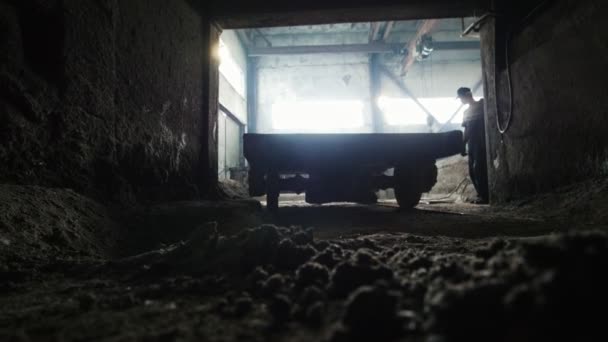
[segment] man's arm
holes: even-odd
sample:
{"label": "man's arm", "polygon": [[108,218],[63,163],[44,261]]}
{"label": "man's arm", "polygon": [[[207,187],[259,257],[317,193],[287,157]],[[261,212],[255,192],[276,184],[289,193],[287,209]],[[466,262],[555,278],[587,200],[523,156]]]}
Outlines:
{"label": "man's arm", "polygon": [[463,152],[460,154],[464,156],[467,155],[466,150],[466,146],[469,140],[469,129],[468,129],[466,124],[463,124],[464,129],[463,136],[463,146],[464,144]]}
{"label": "man's arm", "polygon": [[465,144],[468,143],[469,139],[469,133],[468,122],[466,121],[462,123],[462,127],[464,127],[463,138]]}

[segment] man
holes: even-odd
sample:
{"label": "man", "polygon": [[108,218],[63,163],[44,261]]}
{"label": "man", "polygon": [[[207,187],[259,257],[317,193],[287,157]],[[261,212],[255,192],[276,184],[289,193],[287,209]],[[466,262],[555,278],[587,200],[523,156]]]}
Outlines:
{"label": "man", "polygon": [[478,195],[478,199],[474,200],[473,203],[483,204],[488,203],[489,195],[488,190],[487,171],[486,154],[485,131],[484,108],[484,100],[475,101],[470,88],[463,87],[458,89],[457,94],[462,103],[470,106],[464,113],[462,126],[465,128],[464,133],[464,143],[466,144],[469,158],[469,171],[470,177]]}

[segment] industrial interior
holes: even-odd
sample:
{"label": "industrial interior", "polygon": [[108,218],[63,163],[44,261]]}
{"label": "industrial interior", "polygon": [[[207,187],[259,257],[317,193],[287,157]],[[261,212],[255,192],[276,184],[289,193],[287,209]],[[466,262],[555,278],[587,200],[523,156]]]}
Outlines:
{"label": "industrial interior", "polygon": [[210,1],[113,0],[87,1],[0,0],[0,341],[469,341],[605,340],[601,314],[608,305],[608,145],[607,28],[608,2],[596,0],[442,0]]}

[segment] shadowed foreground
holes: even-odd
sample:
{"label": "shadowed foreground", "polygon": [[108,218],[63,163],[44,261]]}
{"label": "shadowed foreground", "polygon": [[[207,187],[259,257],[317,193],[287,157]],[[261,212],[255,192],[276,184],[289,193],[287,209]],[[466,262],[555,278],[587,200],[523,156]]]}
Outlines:
{"label": "shadowed foreground", "polygon": [[[34,191],[30,205],[34,206],[40,197],[56,198],[55,210],[73,213],[73,219],[46,232],[35,218],[29,218],[29,229],[36,232],[25,246],[18,242],[12,229],[23,212],[14,211],[3,217],[2,282],[0,300],[0,338],[7,341],[48,340],[243,340],[264,341],[271,340],[312,341],[425,340],[433,336],[448,341],[471,339],[516,341],[588,336],[599,331],[599,316],[592,314],[608,305],[605,289],[608,284],[601,271],[608,267],[608,237],[601,229],[591,232],[578,227],[574,230],[554,222],[490,208],[462,205],[424,206],[409,212],[399,212],[391,203],[375,206],[337,204],[319,207],[293,202],[286,203],[275,217],[264,213],[255,202],[230,202],[218,203],[186,202],[161,205],[124,215],[129,234],[117,237],[115,247],[121,252],[112,254],[107,242],[96,244],[94,230],[78,230],[84,217],[110,220],[90,204],[80,201],[60,201],[57,193],[39,194],[36,189],[20,189],[20,193]],[[60,254],[52,252],[62,244],[73,246]],[[35,257],[34,250],[45,251],[46,258]],[[90,245],[73,243],[86,238]]]}

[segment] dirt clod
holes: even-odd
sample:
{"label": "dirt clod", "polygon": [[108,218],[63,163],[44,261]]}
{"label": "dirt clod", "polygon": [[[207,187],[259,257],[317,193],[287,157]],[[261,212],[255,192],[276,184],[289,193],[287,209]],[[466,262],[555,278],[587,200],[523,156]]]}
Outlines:
{"label": "dirt clod", "polygon": [[305,315],[305,319],[308,324],[313,327],[319,327],[322,323],[325,307],[324,303],[320,301],[316,301],[307,308]]}
{"label": "dirt clod", "polygon": [[328,281],[329,277],[329,273],[328,269],[324,266],[320,264],[312,262],[309,262],[299,267],[296,272],[296,285],[302,288],[313,285],[316,285],[320,287],[325,287]]}
{"label": "dirt clod", "polygon": [[368,285],[372,284],[378,280],[393,280],[393,273],[391,269],[377,262],[371,263],[373,259],[366,253],[359,253],[354,259],[346,261],[338,265],[333,271],[331,278],[330,289],[333,294],[340,297],[347,295],[359,286]]}
{"label": "dirt clod", "polygon": [[292,304],[291,300],[285,295],[275,295],[268,306],[269,311],[273,317],[275,325],[281,325],[285,323],[289,320],[291,316]]}
{"label": "dirt clod", "polygon": [[397,314],[399,304],[400,296],[399,292],[389,291],[385,284],[375,286],[362,286],[349,295],[346,303],[347,307],[342,320],[343,324],[350,330],[353,336],[360,340],[365,340],[373,337],[385,340],[396,337],[400,332],[402,323]]}
{"label": "dirt clod", "polygon": [[244,296],[235,300],[234,310],[237,317],[240,317],[248,313],[252,310],[253,306],[253,300],[248,296]]}

